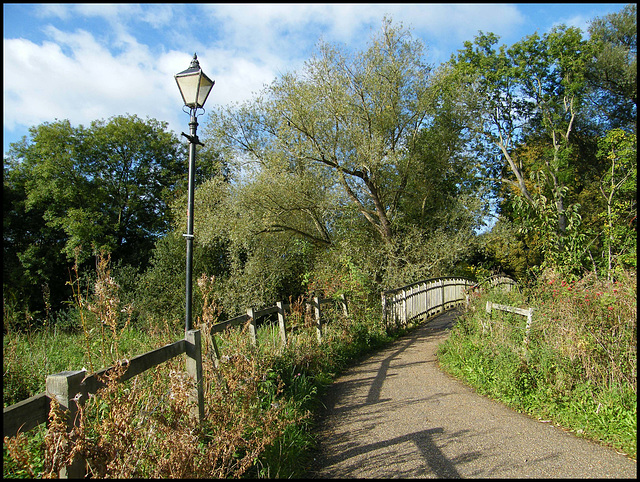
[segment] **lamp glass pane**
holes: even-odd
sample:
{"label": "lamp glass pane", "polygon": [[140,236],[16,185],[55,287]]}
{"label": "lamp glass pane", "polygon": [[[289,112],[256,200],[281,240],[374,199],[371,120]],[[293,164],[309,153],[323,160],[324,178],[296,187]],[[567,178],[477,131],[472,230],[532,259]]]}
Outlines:
{"label": "lamp glass pane", "polygon": [[214,84],[206,75],[202,74],[200,78],[200,87],[198,91],[198,106],[201,107],[203,106]]}
{"label": "lamp glass pane", "polygon": [[189,107],[195,107],[199,89],[199,83],[200,77],[199,73],[189,75],[181,76],[176,76],[176,80],[178,84],[185,105]]}

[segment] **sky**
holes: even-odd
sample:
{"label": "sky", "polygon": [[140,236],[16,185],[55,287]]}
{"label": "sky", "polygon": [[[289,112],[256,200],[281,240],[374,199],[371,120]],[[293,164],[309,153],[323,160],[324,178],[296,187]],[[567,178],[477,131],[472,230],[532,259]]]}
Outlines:
{"label": "sky", "polygon": [[[625,4],[606,3],[448,4],[415,3],[405,4],[93,4],[3,4],[3,147],[6,154],[10,143],[20,140],[31,126],[67,119],[75,126],[89,126],[92,121],[127,114],[167,122],[169,129],[177,134],[188,131],[189,116],[182,111],[183,103],[173,75],[188,68],[194,53],[198,56],[201,68],[215,83],[204,109],[250,99],[281,74],[301,68],[321,40],[359,51],[364,49],[373,32],[379,29],[385,16],[411,29],[415,37],[422,40],[427,50],[426,62],[435,66],[447,61],[468,40],[472,41],[479,31],[498,34],[501,44],[510,45],[535,32],[542,35],[558,24],[577,26],[586,33],[589,21],[621,10]],[[206,115],[198,120],[206,123]]]}

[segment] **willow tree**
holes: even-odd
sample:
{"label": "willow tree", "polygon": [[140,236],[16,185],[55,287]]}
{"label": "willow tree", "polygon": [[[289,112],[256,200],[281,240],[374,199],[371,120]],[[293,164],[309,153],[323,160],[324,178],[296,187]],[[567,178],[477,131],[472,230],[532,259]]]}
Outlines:
{"label": "willow tree", "polygon": [[[323,244],[331,244],[331,222],[325,209],[311,209],[310,200],[316,208],[323,203],[315,196],[309,196],[309,179],[316,179],[315,191],[327,192],[335,206],[353,207],[381,239],[390,244],[394,235],[394,222],[416,160],[411,153],[419,132],[424,127],[429,105],[429,68],[423,61],[424,46],[407,30],[385,19],[382,29],[372,39],[364,51],[353,54],[321,41],[316,53],[300,71],[284,74],[265,89],[257,99],[221,111],[212,116],[205,132],[235,158],[256,163],[261,176],[289,176],[285,184],[303,183],[302,189],[290,189],[290,199],[285,203],[272,196],[269,202],[264,195],[260,208],[270,210],[272,215],[261,216],[261,231],[287,231]],[[296,209],[300,216],[281,215]],[[279,189],[284,181],[272,183]]]}

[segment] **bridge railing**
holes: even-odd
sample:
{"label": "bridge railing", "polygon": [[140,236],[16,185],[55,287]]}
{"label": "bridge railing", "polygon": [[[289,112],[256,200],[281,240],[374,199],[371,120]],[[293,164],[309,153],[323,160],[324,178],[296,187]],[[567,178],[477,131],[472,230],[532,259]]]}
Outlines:
{"label": "bridge railing", "polygon": [[466,302],[466,289],[476,284],[472,280],[460,277],[445,277],[426,280],[395,289],[384,291],[382,295],[382,313],[385,326],[389,329],[405,326],[411,321],[423,317],[427,318],[459,304]]}
{"label": "bridge railing", "polygon": [[387,329],[391,329],[406,326],[409,322],[423,317],[427,318],[458,305],[468,303],[470,293],[499,287],[504,291],[510,291],[518,286],[513,279],[503,275],[495,275],[480,283],[463,277],[446,277],[429,279],[411,284],[400,288],[384,291],[382,295],[382,310],[383,320]]}

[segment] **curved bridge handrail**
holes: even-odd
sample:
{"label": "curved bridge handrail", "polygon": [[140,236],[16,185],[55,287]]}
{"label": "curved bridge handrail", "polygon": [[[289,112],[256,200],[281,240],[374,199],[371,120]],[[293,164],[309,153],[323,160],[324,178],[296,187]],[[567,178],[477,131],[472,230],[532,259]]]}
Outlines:
{"label": "curved bridge handrail", "polygon": [[381,293],[383,321],[387,329],[391,327],[405,326],[412,320],[424,317],[426,318],[468,301],[468,293],[485,287],[487,283],[492,287],[504,285],[509,285],[509,289],[518,284],[513,280],[503,275],[496,275],[480,283],[463,277],[445,277],[428,279],[390,290],[386,290]]}
{"label": "curved bridge handrail", "polygon": [[471,279],[460,277],[443,277],[441,278],[434,278],[410,284],[400,288],[385,291],[381,293],[382,301],[382,311],[383,321],[387,329],[392,327],[405,326],[412,320],[422,317],[428,317],[459,304],[466,302],[467,297],[466,292],[467,288],[475,283]]}

